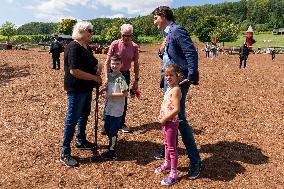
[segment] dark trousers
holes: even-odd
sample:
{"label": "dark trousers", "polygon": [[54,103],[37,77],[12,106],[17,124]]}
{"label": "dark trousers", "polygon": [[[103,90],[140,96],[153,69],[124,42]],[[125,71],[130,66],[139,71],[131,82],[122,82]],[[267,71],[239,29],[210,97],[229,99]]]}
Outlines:
{"label": "dark trousers", "polygon": [[60,56],[57,56],[53,55],[52,57],[53,61],[53,65],[52,69],[56,69],[56,68],[60,69]]}
{"label": "dark trousers", "polygon": [[116,117],[108,115],[105,115],[104,122],[104,127],[107,134],[109,138],[109,150],[115,150],[116,148],[118,133],[120,125],[121,117]]}
{"label": "dark trousers", "polygon": [[[125,103],[123,115],[122,115],[120,128],[122,128],[122,127],[125,123],[127,108],[128,103],[126,102],[128,102],[128,98],[126,96],[125,101]],[[121,71],[122,74],[125,78],[126,82],[129,88],[130,86],[130,71]]]}
{"label": "dark trousers", "polygon": [[206,53],[206,58],[209,58],[210,54],[210,51],[205,51]]}
{"label": "dark trousers", "polygon": [[242,66],[242,63],[244,68],[246,67],[247,56],[240,56],[240,63],[239,68],[243,67]]}
{"label": "dark trousers", "polygon": [[272,60],[276,59],[275,58],[275,53],[273,53],[272,56]]}

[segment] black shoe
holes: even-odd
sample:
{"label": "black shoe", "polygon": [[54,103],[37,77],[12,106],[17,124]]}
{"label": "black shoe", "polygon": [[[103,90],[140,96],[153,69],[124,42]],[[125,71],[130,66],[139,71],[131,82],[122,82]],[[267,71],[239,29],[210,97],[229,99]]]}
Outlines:
{"label": "black shoe", "polygon": [[107,133],[104,129],[101,133],[103,135],[107,135]]}
{"label": "black shoe", "polygon": [[189,171],[189,174],[188,179],[193,180],[197,178],[198,178],[199,174],[200,175],[202,164],[200,161],[198,164],[194,165],[192,165]]}
{"label": "black shoe", "polygon": [[72,155],[67,154],[69,155],[66,155],[62,154],[60,158],[60,160],[65,166],[70,167],[75,167],[79,164],[78,163],[75,159],[70,156]]}
{"label": "black shoe", "polygon": [[114,150],[109,150],[107,151],[102,153],[101,156],[103,159],[108,160],[116,160],[117,158],[117,156]]}
{"label": "black shoe", "polygon": [[124,133],[130,133],[131,131],[129,127],[124,124],[121,126],[121,127],[120,131]]}
{"label": "black shoe", "polygon": [[163,149],[159,154],[158,154],[153,157],[157,160],[163,160],[165,157],[165,153]]}
{"label": "black shoe", "polygon": [[93,147],[93,144],[86,140],[83,141],[81,140],[76,139],[76,144],[75,145],[77,149],[84,150],[89,150],[93,149],[94,145]]}

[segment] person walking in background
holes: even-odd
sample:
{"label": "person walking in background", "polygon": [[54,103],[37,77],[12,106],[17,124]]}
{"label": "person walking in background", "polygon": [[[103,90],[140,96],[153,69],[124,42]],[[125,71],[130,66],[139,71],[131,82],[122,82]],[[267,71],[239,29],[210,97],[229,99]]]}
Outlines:
{"label": "person walking in background", "polygon": [[72,35],[73,41],[68,44],[65,50],[64,57],[64,88],[67,92],[68,102],[68,108],[66,116],[65,126],[64,128],[63,145],[60,158],[65,165],[71,167],[75,166],[79,163],[71,156],[71,149],[70,145],[74,135],[76,123],[78,125],[78,129],[75,144],[77,149],[92,149],[93,145],[86,138],[86,126],[91,109],[92,93],[93,88],[101,82],[101,71],[98,65],[98,60],[94,56],[91,48],[88,44],[90,41],[93,34],[93,25],[89,22],[78,22],[74,27]]}
{"label": "person walking in background", "polygon": [[100,95],[105,91],[107,92],[106,97],[106,101],[104,111],[104,125],[105,131],[109,138],[109,142],[108,151],[104,152],[101,156],[105,159],[110,160],[117,160],[116,150],[116,146],[117,142],[118,132],[123,114],[124,111],[125,99],[128,95],[128,86],[124,77],[120,71],[122,65],[121,60],[121,56],[115,55],[110,57],[111,61],[110,65],[112,72],[108,74],[108,81],[107,86],[100,91]]}
{"label": "person walking in background", "polygon": [[207,42],[204,48],[206,54],[206,58],[209,58],[210,56],[210,51],[211,49],[209,44]]}
{"label": "person walking in background", "polygon": [[239,67],[241,70],[242,64],[244,69],[246,66],[246,62],[249,54],[249,50],[246,43],[244,43],[240,48],[239,54],[240,58],[240,63]]}
{"label": "person walking in background", "polygon": [[[195,47],[186,29],[174,23],[174,18],[172,10],[166,6],[161,6],[157,8],[152,12],[154,19],[154,23],[160,30],[164,31],[166,38],[165,50],[162,56],[167,56],[172,63],[176,63],[180,68],[183,75],[182,81],[179,83],[182,95],[180,102],[180,111],[178,115],[180,121],[179,126],[179,130],[181,134],[183,142],[186,148],[188,157],[190,160],[191,167],[190,168],[188,178],[191,179],[195,179],[199,176],[201,168],[201,161],[200,157],[191,128],[188,123],[186,119],[185,112],[186,114],[185,108],[186,98],[189,88],[191,84],[197,85],[199,80],[198,65],[198,55]],[[164,150],[163,152],[154,157],[157,159],[164,159]],[[167,85],[164,86],[167,88]]]}
{"label": "person walking in background", "polygon": [[57,34],[55,34],[54,37],[53,41],[52,41],[50,46],[49,53],[53,54],[52,55],[53,62],[53,66],[52,69],[58,69],[59,71],[60,67],[60,53],[63,52],[63,45],[59,42],[59,38]]}
{"label": "person walking in background", "polygon": [[[106,77],[111,71],[110,63],[111,61],[111,56],[115,55],[116,54],[120,56],[121,57],[122,65],[120,70],[125,79],[128,86],[130,86],[130,74],[131,64],[133,61],[134,65],[134,76],[135,80],[134,81],[131,89],[135,92],[138,88],[139,74],[139,64],[138,60],[139,58],[139,54],[138,45],[132,41],[133,30],[133,26],[129,24],[123,24],[121,27],[120,34],[121,32],[121,38],[112,42],[110,46],[107,54],[107,58],[105,62],[105,73]],[[120,127],[121,131],[125,133],[129,133],[130,132],[130,128],[125,124],[126,115],[127,111],[127,96],[125,99],[125,105]],[[108,82],[108,78],[106,78],[106,83]],[[105,134],[104,130],[102,134]]]}
{"label": "person walking in background", "polygon": [[274,61],[276,53],[276,49],[274,47],[271,51],[272,61]]}
{"label": "person walking in background", "polygon": [[215,62],[217,57],[217,46],[214,44],[212,44],[210,48],[210,49],[212,53],[212,58],[213,62]]}
{"label": "person walking in background", "polygon": [[168,85],[161,108],[159,118],[158,118],[162,126],[163,130],[164,141],[165,147],[165,160],[162,165],[155,169],[155,173],[164,173],[170,169],[170,174],[161,181],[161,185],[172,185],[178,181],[178,173],[177,171],[178,157],[176,139],[179,123],[178,113],[180,112],[180,102],[182,94],[178,84],[180,80],[181,75],[180,70],[178,65],[174,64],[168,64],[165,68],[165,81]]}

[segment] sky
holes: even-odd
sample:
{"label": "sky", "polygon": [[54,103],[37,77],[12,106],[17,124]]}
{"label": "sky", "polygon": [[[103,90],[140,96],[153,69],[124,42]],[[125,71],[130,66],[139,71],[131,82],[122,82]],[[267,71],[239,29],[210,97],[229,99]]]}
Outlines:
{"label": "sky", "polygon": [[7,21],[11,22],[17,26],[20,26],[26,23],[33,22],[58,22],[65,18],[69,18],[79,20],[87,20],[104,17],[112,18],[123,17],[134,17],[148,15],[157,7],[163,5],[169,6],[172,8],[177,8],[183,6],[195,6],[207,4],[213,4],[225,2],[236,2],[240,0],[0,0],[0,26]]}

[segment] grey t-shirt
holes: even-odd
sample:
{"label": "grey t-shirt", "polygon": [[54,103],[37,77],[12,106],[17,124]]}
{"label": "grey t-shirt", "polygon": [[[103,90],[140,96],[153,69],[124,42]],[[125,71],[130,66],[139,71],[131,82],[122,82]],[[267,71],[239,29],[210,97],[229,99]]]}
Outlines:
{"label": "grey t-shirt", "polygon": [[[110,73],[108,75],[108,87],[107,92],[108,94],[115,93],[120,93],[128,90],[128,86],[124,77],[121,73],[116,74]],[[123,115],[125,102],[125,97],[112,97],[111,99],[107,99],[106,101],[105,110],[105,115],[111,115],[109,116],[119,117]]]}

